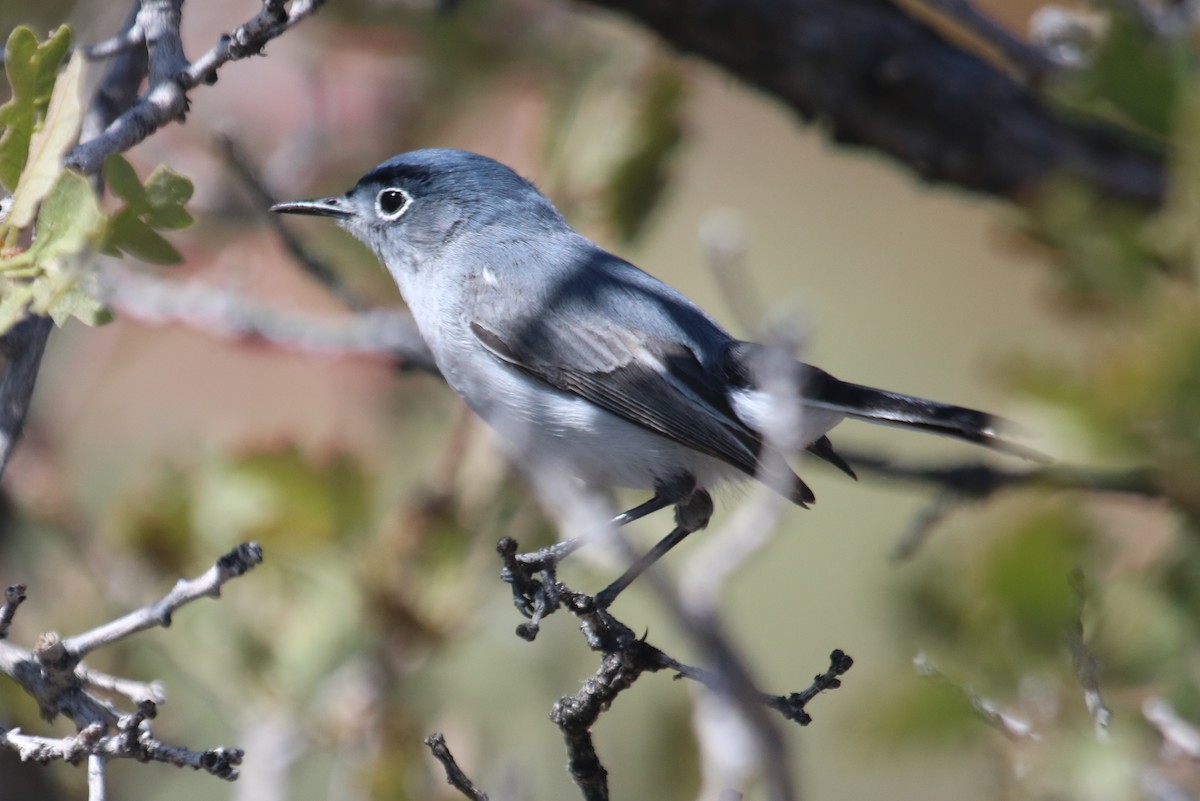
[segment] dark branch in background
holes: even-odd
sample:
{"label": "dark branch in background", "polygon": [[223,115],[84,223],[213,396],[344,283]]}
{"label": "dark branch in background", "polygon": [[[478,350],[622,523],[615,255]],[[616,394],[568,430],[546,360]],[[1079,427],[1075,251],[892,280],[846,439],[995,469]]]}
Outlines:
{"label": "dark branch in background", "polygon": [[229,136],[217,136],[217,143],[227,162],[234,171],[242,185],[251,196],[252,204],[260,213],[260,217],[276,232],[292,257],[303,269],[306,274],[344,302],[347,307],[355,311],[362,311],[365,307],[362,299],[350,292],[335,269],[309,252],[283,221],[283,216],[265,211],[279,202],[260,179],[256,170],[250,163],[237,145]]}
{"label": "dark branch in background", "polygon": [[[61,760],[73,763],[89,757],[89,787],[93,800],[104,796],[103,768],[105,759],[128,758],[144,762],[154,761],[201,770],[223,779],[234,780],[243,754],[237,748],[218,748],[200,752],[165,744],[154,737],[150,723],[165,699],[161,686],[113,677],[86,669],[80,662],[89,652],[156,626],[168,627],[177,608],[203,597],[218,597],[225,582],[243,575],[262,561],[262,550],[256,543],[243,544],[221,558],[204,574],[192,580],[182,580],[161,600],[96,629],[64,639],[53,633],[43,634],[33,651],[0,641],[0,673],[13,679],[38,702],[42,716],[49,721],[62,714],[75,722],[78,734],[60,739],[27,735],[16,729],[0,728],[0,746],[16,751],[23,760],[42,762]],[[96,693],[122,695],[136,705],[135,712],[125,713]],[[10,587],[4,609],[14,608],[25,593]]]}
{"label": "dark branch in background", "polygon": [[[106,157],[129,149],[168,123],[182,120],[188,108],[187,92],[201,84],[214,84],[219,68],[230,61],[260,54],[267,43],[319,9],[324,0],[293,0],[287,9],[285,0],[264,0],[260,13],[229,35],[223,35],[214,47],[190,65],[184,56],[179,32],[183,0],[147,0],[134,4],[119,34],[90,55],[114,55],[93,98],[83,124],[80,143],[64,159],[66,166],[86,175],[97,175]],[[0,477],[3,473],[23,428],[52,321],[34,315],[0,337],[0,352],[8,361],[0,387]],[[138,99],[137,89],[145,76],[150,75],[147,93]]]}
{"label": "dark branch in background", "polygon": [[914,555],[937,524],[959,505],[986,500],[998,492],[1015,488],[1040,488],[1126,494],[1150,498],[1161,497],[1162,492],[1151,470],[1142,468],[1113,470],[1090,469],[1067,465],[1052,465],[1020,470],[997,468],[980,462],[936,467],[905,465],[884,457],[862,453],[843,452],[844,457],[858,472],[871,473],[898,481],[935,486],[941,490],[934,501],[920,512],[893,552],[893,558],[904,559]]}
{"label": "dark branch in background", "polygon": [[32,316],[20,322],[0,338],[0,353],[7,363],[3,377],[0,381],[0,476],[6,468],[13,449],[22,432],[28,408],[32,398],[43,353],[53,324],[51,318]]}
{"label": "dark branch in background", "polygon": [[1016,200],[1025,199],[1047,179],[1059,174],[1080,178],[1106,195],[1155,206],[1164,200],[1166,182],[1164,156],[1140,149],[1114,128],[1102,123],[1082,123],[1056,114],[1032,90],[982,58],[958,46],[890,0],[720,0],[698,3],[687,0],[588,0],[594,5],[623,12],[654,31],[679,49],[714,62],[750,84],[784,102],[806,120],[819,119],[839,142],[871,148],[904,163],[925,179]]}

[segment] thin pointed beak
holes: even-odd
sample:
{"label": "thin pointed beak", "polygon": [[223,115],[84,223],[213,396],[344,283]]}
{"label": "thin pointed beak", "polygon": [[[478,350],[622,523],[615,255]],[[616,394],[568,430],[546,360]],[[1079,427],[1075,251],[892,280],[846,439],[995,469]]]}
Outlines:
{"label": "thin pointed beak", "polygon": [[321,199],[296,201],[280,203],[269,208],[270,212],[330,217],[338,219],[347,219],[354,215],[343,197],[329,197]]}

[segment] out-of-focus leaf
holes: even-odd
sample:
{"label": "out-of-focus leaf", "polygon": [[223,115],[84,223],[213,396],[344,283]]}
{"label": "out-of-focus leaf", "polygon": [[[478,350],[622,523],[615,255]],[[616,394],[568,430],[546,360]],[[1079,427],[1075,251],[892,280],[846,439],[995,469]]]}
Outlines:
{"label": "out-of-focus leaf", "polygon": [[33,287],[29,282],[6,279],[0,279],[0,333],[7,331],[25,317],[29,306],[33,300]]}
{"label": "out-of-focus leaf", "polygon": [[896,693],[876,703],[876,714],[873,718],[873,734],[886,742],[914,747],[928,746],[932,743],[965,745],[971,738],[985,734],[987,730],[961,691],[938,678],[913,676],[910,681],[898,684]]}
{"label": "out-of-focus leaf", "polygon": [[35,35],[28,27],[20,26],[10,34],[5,51],[5,71],[12,89],[12,96],[0,109],[0,124],[3,128],[0,138],[0,183],[12,191],[17,186],[28,157],[31,139],[38,119],[46,113],[59,67],[71,45],[71,30],[65,26],[60,27],[46,42],[39,44]]}
{"label": "out-of-focus leaf", "polygon": [[1167,137],[1182,89],[1190,79],[1194,61],[1184,37],[1158,36],[1151,31],[1129,11],[1114,5],[1110,10],[1108,30],[1094,54],[1088,67],[1081,71],[1066,71],[1060,78],[1059,97],[1090,112],[1110,115],[1114,112],[1137,127],[1157,137]]}
{"label": "out-of-focus leaf", "polygon": [[37,238],[29,250],[34,260],[42,264],[44,269],[53,269],[65,260],[78,256],[94,244],[95,237],[103,218],[94,189],[84,177],[75,172],[67,171],[60,175],[54,187],[41,206],[37,221]]}
{"label": "out-of-focus leaf", "polygon": [[9,280],[3,285],[4,296],[0,303],[5,312],[0,317],[0,331],[5,330],[20,319],[25,308],[31,303],[37,313],[53,313],[57,318],[78,314],[91,325],[104,319],[104,311],[100,302],[87,302],[76,290],[79,262],[97,244],[104,219],[93,188],[85,178],[71,171],[64,171],[40,207],[37,222],[38,236],[30,248],[0,261],[0,274],[33,271],[34,277],[26,281]]}
{"label": "out-of-focus leaf", "polygon": [[1027,210],[1027,233],[1054,248],[1057,261],[1054,276],[1060,283],[1064,300],[1077,307],[1107,309],[1141,299],[1152,285],[1154,278],[1163,272],[1156,245],[1152,237],[1153,227],[1144,210],[1118,203],[1097,194],[1094,189],[1078,182],[1065,179],[1048,183]]}
{"label": "out-of-focus leaf", "polygon": [[627,241],[635,239],[642,231],[668,182],[670,160],[683,138],[682,108],[685,97],[685,81],[676,69],[663,67],[654,73],[642,95],[628,153],[615,167],[609,179],[606,198],[607,214],[618,234]]}
{"label": "out-of-focus leaf", "polygon": [[1083,546],[1089,531],[1087,524],[1072,506],[1064,505],[1034,511],[1006,537],[996,542],[986,558],[983,581],[979,589],[993,609],[993,626],[999,631],[1005,629],[1012,631],[1025,651],[1033,655],[1056,656],[1060,653],[1064,633],[1078,618],[1079,601],[1070,581],[1072,573],[1080,567]]}
{"label": "out-of-focus leaf", "polygon": [[143,186],[130,164],[121,157],[115,155],[106,160],[105,174],[112,184],[115,192],[126,204],[111,217],[105,233],[102,249],[109,254],[129,253],[150,263],[167,265],[182,262],[182,256],[157,230],[179,229],[190,225],[193,219],[183,206],[192,197],[193,187],[187,178],[164,166],[157,167]]}
{"label": "out-of-focus leaf", "polygon": [[116,196],[125,201],[128,207],[140,213],[148,208],[149,204],[146,198],[146,191],[131,164],[121,154],[111,154],[105,161],[103,167],[103,173],[106,184]]}
{"label": "out-of-focus leaf", "polygon": [[165,210],[173,208],[181,209],[191,198],[194,190],[192,182],[185,176],[178,173],[165,165],[159,165],[151,174],[145,183],[146,197],[151,210]]}
{"label": "out-of-focus leaf", "polygon": [[1162,488],[1180,509],[1200,521],[1200,476],[1194,466],[1200,463],[1200,305],[1193,290],[1180,286],[1175,291],[1158,293],[1157,300],[1119,328],[1115,325],[1102,350],[1098,347],[1088,362],[1068,364],[1026,364],[1011,371],[1014,381],[1023,391],[1056,403],[1077,416],[1084,429],[1093,434],[1095,444],[1122,458],[1152,468]]}
{"label": "out-of-focus leaf", "polygon": [[69,319],[74,318],[90,326],[104,325],[112,320],[111,310],[94,294],[86,290],[77,279],[58,281],[56,285],[49,282],[39,282],[35,288],[61,290],[48,292],[43,303],[40,298],[35,297],[34,310],[39,314],[49,315],[57,326],[63,326]]}
{"label": "out-of-focus leaf", "polygon": [[76,51],[54,85],[54,89],[43,119],[29,142],[28,157],[13,196],[13,205],[5,224],[18,229],[25,229],[32,220],[39,204],[48,194],[63,170],[62,159],[78,137],[83,115],[81,90],[84,62],[83,56]]}
{"label": "out-of-focus leaf", "polygon": [[109,221],[105,231],[104,250],[109,253],[125,252],[150,263],[164,265],[179,264],[182,260],[182,256],[170,243],[139,218],[131,209],[125,209],[115,214]]}

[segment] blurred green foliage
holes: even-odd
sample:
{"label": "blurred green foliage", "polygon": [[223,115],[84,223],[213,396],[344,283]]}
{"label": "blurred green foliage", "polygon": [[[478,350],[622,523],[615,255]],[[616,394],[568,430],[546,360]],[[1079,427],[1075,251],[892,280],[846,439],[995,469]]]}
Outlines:
{"label": "blurred green foliage", "polygon": [[28,28],[18,27],[10,34],[5,52],[5,71],[11,86],[11,98],[0,107],[0,181],[12,191],[11,204],[0,224],[0,334],[30,313],[52,316],[59,325],[73,317],[93,325],[111,318],[100,297],[90,259],[98,251],[114,255],[126,252],[153,263],[170,264],[181,261],[179,253],[156,231],[181,229],[193,222],[183,206],[192,195],[191,182],[166,167],[157,169],[143,185],[130,165],[116,154],[105,162],[105,179],[125,205],[110,215],[103,213],[96,190],[84,177],[65,169],[62,160],[79,135],[83,114],[82,98],[83,60],[79,53],[67,60],[72,37],[65,25],[41,44]]}
{"label": "blurred green foliage", "polygon": [[[1068,358],[1048,346],[1009,359],[1006,376],[1014,390],[1053,409],[1078,442],[1062,442],[1098,463],[1149,466],[1163,499],[1147,501],[1083,492],[1032,490],[1009,493],[955,529],[961,539],[930,546],[901,582],[903,603],[896,610],[905,642],[927,652],[939,675],[883,694],[875,731],[888,742],[907,746],[988,750],[1011,763],[1008,796],[1023,798],[1139,798],[1150,781],[1169,780],[1178,791],[1193,796],[1200,788],[1200,771],[1174,766],[1159,748],[1163,738],[1143,717],[1143,701],[1163,696],[1193,725],[1200,710],[1200,640],[1195,618],[1200,607],[1200,297],[1200,168],[1200,79],[1192,40],[1150,31],[1125,10],[1111,9],[1108,28],[1086,68],[1059,75],[1052,93],[1074,113],[1101,116],[1122,124],[1144,147],[1170,149],[1170,199],[1161,210],[1115,200],[1067,177],[1046,187],[1024,213],[1022,229],[1046,248],[1059,316],[1087,333],[1086,351]],[[1095,659],[1103,697],[1114,714],[1108,739],[1097,738],[1070,643],[1078,636]],[[973,696],[1029,725],[1037,739],[1001,736],[969,710]],[[936,747],[906,738],[915,732],[931,735]]]}

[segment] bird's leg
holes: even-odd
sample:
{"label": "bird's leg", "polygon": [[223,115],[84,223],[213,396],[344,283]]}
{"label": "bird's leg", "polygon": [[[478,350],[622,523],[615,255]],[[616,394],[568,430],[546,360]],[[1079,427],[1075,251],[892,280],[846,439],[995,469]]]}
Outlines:
{"label": "bird's leg", "polygon": [[[587,539],[583,537],[573,537],[531,552],[517,555],[517,561],[535,571],[559,562],[582,546]],[[612,518],[610,525],[620,527],[679,502],[674,497],[663,493],[657,493],[649,500]]]}
{"label": "bird's leg", "polygon": [[713,511],[713,503],[710,495],[705,490],[695,490],[686,500],[676,505],[676,527],[645,554],[630,566],[620,577],[594,596],[595,607],[603,609],[608,607],[622,591],[632,583],[635,579],[693,532],[700,530],[707,526]]}
{"label": "bird's leg", "polygon": [[[554,581],[554,572],[559,562],[583,545],[586,539],[582,537],[573,537],[532,552],[512,555],[509,564],[502,572],[502,577],[512,585],[515,605],[523,615],[535,620],[539,618],[547,605],[544,598],[546,585]],[[647,501],[613,518],[609,523],[615,527],[625,525],[678,502],[678,490],[664,488]],[[544,574],[540,580],[533,577],[536,573]],[[687,491],[691,491],[690,484]]]}

